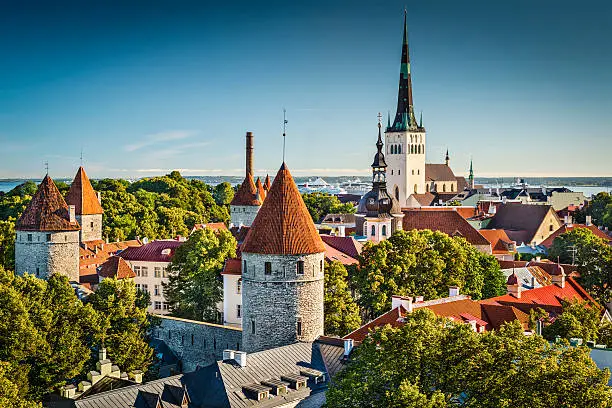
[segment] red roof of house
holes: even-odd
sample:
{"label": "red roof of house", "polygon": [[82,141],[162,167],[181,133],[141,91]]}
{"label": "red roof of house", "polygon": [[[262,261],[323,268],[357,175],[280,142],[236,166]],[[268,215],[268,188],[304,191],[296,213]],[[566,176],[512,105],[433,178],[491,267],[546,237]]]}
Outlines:
{"label": "red roof of house", "polygon": [[[131,261],[165,262],[170,262],[177,248],[185,242],[183,242],[176,240],[157,240],[141,246],[139,247],[130,247],[121,252],[120,255],[123,259]],[[170,253],[166,253],[168,249]]]}
{"label": "red roof of house", "polygon": [[225,261],[225,262],[223,270],[221,274],[234,275],[241,275],[241,269],[242,263],[240,258],[230,258]]}
{"label": "red roof of house", "polygon": [[430,206],[434,204],[436,196],[429,192],[425,192],[427,193],[419,194],[412,194],[408,197],[413,199],[421,206]]}
{"label": "red roof of house", "polygon": [[206,228],[208,228],[214,231],[221,230],[228,230],[227,226],[222,222],[217,222],[215,223],[211,223],[195,224],[192,230],[192,232],[198,230]]}
{"label": "red roof of house", "polygon": [[325,257],[326,261],[330,262],[337,261],[341,262],[344,265],[349,265],[358,264],[358,260],[335,248],[323,241],[325,248]]}
{"label": "red roof of house", "polygon": [[491,229],[504,229],[510,238],[518,243],[531,243],[538,229],[544,221],[546,216],[551,212],[558,221],[558,217],[550,205],[535,205],[509,202],[499,206],[495,215],[488,226]]}
{"label": "red roof of house", "polygon": [[257,195],[258,191],[256,187],[251,174],[247,174],[243,182],[231,201],[230,205],[245,206],[260,206],[263,199],[263,196],[258,199]]}
{"label": "red roof of house", "polygon": [[456,211],[438,210],[405,209],[403,211],[405,215],[403,219],[403,229],[408,231],[413,229],[439,231],[447,234],[450,236],[459,236],[464,237],[467,241],[473,245],[490,245],[488,240]]}
{"label": "red roof of house", "polygon": [[402,306],[399,306],[385,313],[354,331],[344,336],[344,339],[352,339],[355,341],[363,342],[369,333],[375,329],[375,328],[384,326],[388,324],[392,327],[398,327],[404,324],[402,318],[405,315],[406,311]]}
{"label": "red roof of house", "polygon": [[135,240],[107,243],[102,240],[83,241],[79,249],[79,283],[98,283],[97,267],[102,265],[108,258],[129,247],[135,247],[143,245],[140,241]]}
{"label": "red roof of house", "polygon": [[320,235],[320,236],[324,243],[353,258],[357,260],[363,248],[363,245],[357,241],[351,236],[339,237],[341,236]]}
{"label": "red roof of house", "polygon": [[477,207],[469,206],[424,206],[419,208],[422,211],[455,211],[461,215],[464,219],[468,219],[478,215]]}
{"label": "red roof of house", "polygon": [[456,178],[451,168],[445,164],[437,164],[427,163],[425,166],[425,179],[429,181],[456,181]]}
{"label": "red roof of house", "polygon": [[325,248],[295,183],[285,163],[283,163],[274,180],[267,197],[252,224],[246,238],[241,247],[241,252],[250,253],[291,255],[321,253],[325,252]]}
{"label": "red roof of house", "polygon": [[83,167],[79,167],[79,168],[66,197],[67,204],[75,206],[76,214],[79,215],[103,214],[103,209]]}
{"label": "red roof of house", "polygon": [[589,229],[592,233],[598,237],[602,238],[608,244],[612,243],[612,237],[608,236],[602,231],[598,229],[596,225],[574,224],[564,224],[540,244],[550,249],[552,245],[555,238],[562,234],[569,232],[574,229],[579,228],[584,228]]}
{"label": "red roof of house", "polygon": [[103,264],[98,271],[98,275],[104,278],[112,278],[121,279],[132,278],[136,277],[136,275],[129,265],[124,259],[119,256],[112,256]]}
{"label": "red roof of house", "polygon": [[81,229],[78,221],[70,222],[70,218],[69,209],[67,204],[51,178],[47,174],[42,181],[32,199],[20,217],[16,224],[16,230],[23,231],[77,231]]}
{"label": "red roof of house", "polygon": [[509,254],[507,246],[509,244],[515,243],[509,238],[504,230],[492,229],[479,229],[479,233],[485,237],[491,244],[493,254]]}

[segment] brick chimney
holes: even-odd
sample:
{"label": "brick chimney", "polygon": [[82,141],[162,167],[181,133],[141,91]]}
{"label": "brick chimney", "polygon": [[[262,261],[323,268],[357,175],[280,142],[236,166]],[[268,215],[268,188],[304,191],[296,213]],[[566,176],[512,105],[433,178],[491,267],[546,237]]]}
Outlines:
{"label": "brick chimney", "polygon": [[392,309],[394,309],[400,306],[401,305],[407,312],[411,313],[413,310],[413,298],[411,297],[405,297],[396,295],[392,295]]}
{"label": "brick chimney", "polygon": [[551,275],[552,279],[552,283],[562,288],[566,287],[565,286],[566,275],[563,268],[558,263],[553,270],[553,272]]}
{"label": "brick chimney", "polygon": [[247,132],[246,135],[246,175],[253,175],[253,136],[252,132]]}

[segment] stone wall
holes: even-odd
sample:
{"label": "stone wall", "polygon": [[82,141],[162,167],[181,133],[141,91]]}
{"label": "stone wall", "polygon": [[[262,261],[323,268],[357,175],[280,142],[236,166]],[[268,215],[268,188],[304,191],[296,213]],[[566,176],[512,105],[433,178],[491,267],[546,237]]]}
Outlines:
{"label": "stone wall", "polygon": [[182,362],[183,372],[194,371],[197,366],[203,367],[211,364],[217,360],[221,360],[225,349],[242,350],[242,330],[238,328],[166,316],[160,316],[162,324],[153,330],[153,337],[164,341]]}
{"label": "stone wall", "polygon": [[[314,341],[319,335],[323,335],[324,319],[323,303],[324,285],[323,262],[324,254],[298,255],[270,255],[243,253],[242,260],[246,262],[246,270],[243,266],[243,283],[242,287],[243,299],[243,345],[246,352],[253,352],[294,343],[298,341]],[[304,261],[304,274],[300,276],[297,272],[298,261]],[[270,262],[270,274],[265,274],[265,262]],[[301,322],[301,334],[298,334],[298,322]]]}
{"label": "stone wall", "polygon": [[76,218],[81,227],[80,236],[81,243],[82,242],[94,240],[102,240],[102,214],[94,214],[92,215],[77,215]]}
{"label": "stone wall", "polygon": [[230,205],[230,212],[231,222],[235,227],[244,226],[251,226],[261,206],[246,206]]}
{"label": "stone wall", "polygon": [[56,232],[17,231],[15,246],[15,273],[22,275],[27,272],[42,279],[47,279],[50,274],[59,273],[67,276],[72,281],[78,281],[79,275],[79,231]]}

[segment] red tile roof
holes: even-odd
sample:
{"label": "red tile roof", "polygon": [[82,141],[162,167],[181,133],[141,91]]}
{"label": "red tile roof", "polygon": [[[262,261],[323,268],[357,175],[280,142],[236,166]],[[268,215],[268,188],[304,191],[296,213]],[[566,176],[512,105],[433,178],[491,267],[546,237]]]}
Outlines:
{"label": "red tile roof", "polygon": [[473,245],[487,246],[490,245],[489,241],[484,237],[456,211],[438,210],[405,209],[403,211],[405,215],[403,219],[403,229],[408,231],[413,229],[422,230],[428,229],[434,231],[444,232],[450,236],[462,236]]}
{"label": "red tile roof", "polygon": [[247,174],[247,175],[232,200],[230,205],[244,206],[260,206],[263,198],[257,199],[257,189],[254,182],[251,174]]}
{"label": "red tile roof", "polygon": [[266,178],[264,183],[263,186],[267,193],[270,189],[271,185],[271,183],[269,175],[266,175]]}
{"label": "red tile roof", "polygon": [[259,177],[258,176],[256,183],[256,187],[260,197],[262,201],[265,200],[266,194],[266,190],[265,190],[261,181]]}
{"label": "red tile roof", "polygon": [[121,279],[132,278],[136,277],[136,275],[129,265],[124,259],[119,256],[112,256],[105,262],[101,266],[98,271],[98,275],[104,278],[112,278]]}
{"label": "red tile roof", "polygon": [[436,196],[429,192],[427,192],[423,194],[411,194],[409,197],[413,198],[420,206],[430,206],[434,204]]}
{"label": "red tile roof", "polygon": [[232,275],[241,275],[241,270],[242,262],[240,258],[230,258],[225,261],[225,262],[223,270],[221,274]]}
{"label": "red tile roof", "polygon": [[320,235],[324,243],[353,258],[357,260],[363,248],[363,245],[357,241],[351,236],[347,236],[343,237],[326,235]]}
{"label": "red tile roof", "polygon": [[392,327],[398,327],[404,325],[402,318],[405,315],[406,311],[402,306],[398,306],[373,320],[354,331],[346,335],[343,339],[353,339],[354,341],[363,342],[369,333],[375,329],[375,328],[384,326],[388,324]]}
{"label": "red tile roof", "polygon": [[194,231],[206,228],[208,228],[214,231],[223,230],[228,230],[227,226],[222,222],[217,222],[215,223],[211,223],[195,224],[191,232],[193,233]]}
{"label": "red tile roof", "polygon": [[142,247],[131,247],[126,249],[120,253],[120,256],[126,260],[133,261],[162,262],[170,262],[175,251],[178,247],[184,243],[184,242],[176,240],[157,240],[141,246]]}
{"label": "red tile roof", "polygon": [[508,251],[508,245],[515,243],[508,236],[504,230],[490,229],[482,229],[478,230],[480,234],[484,236],[491,244],[493,254],[509,254],[512,253]]}
{"label": "red tile roof", "polygon": [[79,282],[83,283],[87,282],[92,283],[98,283],[97,267],[101,265],[110,257],[120,251],[129,247],[135,247],[143,245],[140,241],[135,240],[107,243],[102,240],[94,240],[82,242],[79,251]]}
{"label": "red tile roof", "polygon": [[429,181],[455,181],[457,180],[453,172],[450,167],[445,164],[436,164],[426,163],[425,166],[425,179]]}
{"label": "red tile roof", "polygon": [[32,199],[20,217],[16,224],[16,230],[25,231],[79,231],[80,227],[77,221],[70,222],[69,208],[67,204],[51,178],[47,175],[42,181]]}
{"label": "red tile roof", "polygon": [[276,254],[290,254],[294,255],[303,254],[323,253],[325,248],[295,183],[284,162],[273,182],[269,193],[250,228],[246,238],[241,247],[241,251],[247,253]]}
{"label": "red tile roof", "polygon": [[523,242],[527,244],[532,242],[537,231],[544,221],[545,217],[551,212],[553,216],[558,222],[558,217],[550,205],[536,205],[517,203],[507,203],[499,206],[495,215],[488,226],[491,229],[504,229],[509,237],[519,244]]}
{"label": "red tile roof", "polygon": [[230,231],[233,236],[236,240],[238,244],[242,243],[245,239],[247,235],[250,228],[250,227],[246,226],[243,226],[239,227],[235,226],[231,228],[230,227]]}
{"label": "red tile roof", "polygon": [[467,206],[424,206],[419,208],[422,211],[455,211],[459,213],[464,219],[468,219],[478,215],[477,207]]}
{"label": "red tile roof", "polygon": [[75,206],[76,214],[79,215],[103,214],[103,209],[83,167],[79,167],[79,168],[66,197],[67,204]]}
{"label": "red tile roof", "polygon": [[323,241],[325,248],[325,260],[329,262],[338,261],[345,265],[349,265],[358,264],[358,260],[335,248]]}
{"label": "red tile roof", "polygon": [[612,244],[612,237],[608,236],[602,231],[598,229],[596,225],[574,224],[569,224],[571,225],[564,224],[540,244],[548,248],[552,246],[554,239],[560,235],[571,231],[577,228],[584,228],[588,229],[595,235],[603,239],[607,244]]}

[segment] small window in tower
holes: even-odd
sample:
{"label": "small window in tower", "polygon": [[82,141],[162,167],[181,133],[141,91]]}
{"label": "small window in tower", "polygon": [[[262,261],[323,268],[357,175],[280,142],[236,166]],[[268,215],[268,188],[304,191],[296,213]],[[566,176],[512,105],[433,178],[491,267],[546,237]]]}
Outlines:
{"label": "small window in tower", "polygon": [[51,241],[51,234],[46,234],[46,241],[49,242]]}
{"label": "small window in tower", "polygon": [[302,329],[303,329],[302,325],[302,321],[301,317],[298,317],[297,320],[297,335],[300,336],[302,335]]}
{"label": "small window in tower", "polygon": [[401,175],[401,170],[398,170],[398,175]]}
{"label": "small window in tower", "polygon": [[393,175],[393,168],[391,171],[391,175]]}
{"label": "small window in tower", "polygon": [[32,242],[32,234],[27,234],[27,240],[28,242]]}
{"label": "small window in tower", "polygon": [[242,273],[245,274],[247,273],[247,261],[245,260],[244,259],[243,264]]}
{"label": "small window in tower", "polygon": [[193,347],[194,343],[194,334],[191,334],[191,344]]}
{"label": "small window in tower", "polygon": [[323,260],[321,260],[320,263],[320,272],[323,272]]}
{"label": "small window in tower", "polygon": [[251,321],[251,332],[252,334],[256,334],[256,330],[255,321],[254,319],[252,320]]}
{"label": "small window in tower", "polygon": [[414,187],[414,193],[417,194],[417,189],[418,191],[417,187],[417,184],[415,184]]}
{"label": "small window in tower", "polygon": [[40,274],[40,269],[38,266],[36,269],[36,276],[38,277]]}
{"label": "small window in tower", "polygon": [[443,192],[446,192],[446,184],[443,184],[442,189]]}
{"label": "small window in tower", "polygon": [[91,222],[90,225],[90,226],[93,230],[94,226],[94,222]]}
{"label": "small window in tower", "polygon": [[553,226],[551,223],[549,230],[550,231],[552,232],[553,230]]}
{"label": "small window in tower", "polygon": [[299,275],[303,275],[304,273],[304,261],[300,260],[301,261],[297,261],[297,274]]}
{"label": "small window in tower", "polygon": [[372,225],[371,228],[371,236],[375,236],[375,225]]}
{"label": "small window in tower", "polygon": [[236,316],[237,318],[241,318],[242,317],[241,312],[241,305],[236,305]]}
{"label": "small window in tower", "polygon": [[272,271],[271,264],[271,262],[265,262],[264,266],[265,268],[265,274],[267,275],[271,275]]}
{"label": "small window in tower", "polygon": [[414,175],[414,168],[412,171],[412,175]]}
{"label": "small window in tower", "polygon": [[417,175],[420,175],[420,170],[421,169],[417,170]]}
{"label": "small window in tower", "polygon": [[241,294],[242,284],[242,280],[240,277],[237,282],[236,291],[237,294]]}
{"label": "small window in tower", "polygon": [[401,145],[398,145],[398,154],[401,154],[402,152]]}
{"label": "small window in tower", "polygon": [[386,236],[387,234],[386,225],[383,225],[382,228],[381,232],[382,236]]}

